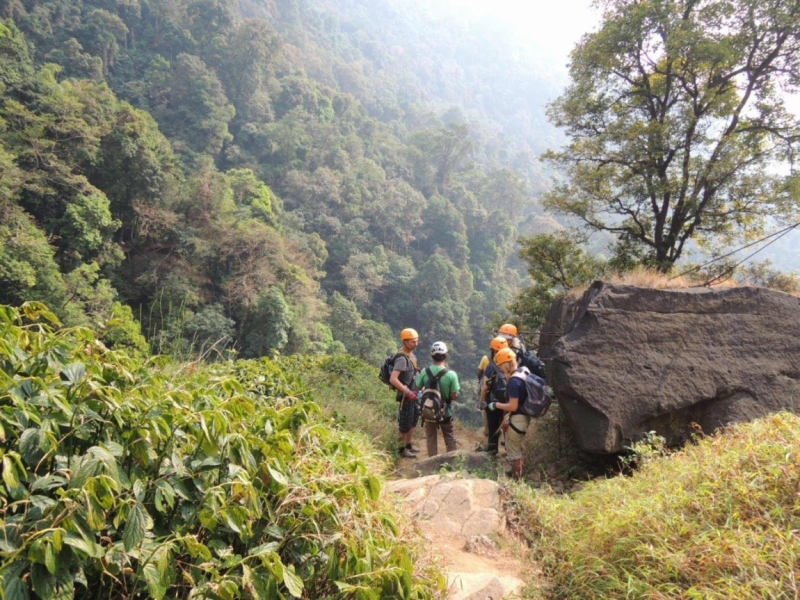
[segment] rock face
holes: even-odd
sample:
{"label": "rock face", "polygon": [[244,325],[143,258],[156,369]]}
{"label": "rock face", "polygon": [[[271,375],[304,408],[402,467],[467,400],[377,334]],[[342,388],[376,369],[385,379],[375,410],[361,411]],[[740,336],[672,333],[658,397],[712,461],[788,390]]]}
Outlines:
{"label": "rock face", "polygon": [[661,290],[595,282],[581,298],[566,298],[552,305],[540,337],[539,354],[548,364],[548,378],[580,447],[594,453],[619,453],[627,443],[652,430],[676,443],[686,439],[694,422],[707,434],[726,424],[748,420],[783,409],[796,411],[800,404],[800,298],[762,288],[747,287],[719,289],[700,288]]}

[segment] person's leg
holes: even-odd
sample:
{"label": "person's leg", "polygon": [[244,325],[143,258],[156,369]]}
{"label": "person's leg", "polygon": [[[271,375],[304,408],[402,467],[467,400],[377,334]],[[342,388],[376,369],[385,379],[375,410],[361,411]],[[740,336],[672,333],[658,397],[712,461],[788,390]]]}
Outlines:
{"label": "person's leg", "polygon": [[447,453],[457,449],[457,442],[454,431],[454,419],[450,418],[449,420],[440,424],[440,426],[444,439]]}
{"label": "person's leg", "polygon": [[431,457],[438,455],[438,424],[434,422],[425,422],[426,443],[428,456]]}
{"label": "person's leg", "polygon": [[417,419],[416,406],[416,402],[410,400],[404,399],[400,404],[398,416],[399,439],[399,446],[398,451],[400,455],[407,458],[411,458],[415,456],[407,447],[412,438]]}
{"label": "person's leg", "polygon": [[497,454],[502,422],[505,413],[503,411],[495,410],[493,411],[486,411],[489,434],[487,445],[488,452]]}
{"label": "person's leg", "polygon": [[522,443],[531,418],[523,415],[512,415],[508,429],[505,434],[507,458],[511,467],[507,474],[516,479],[522,478]]}

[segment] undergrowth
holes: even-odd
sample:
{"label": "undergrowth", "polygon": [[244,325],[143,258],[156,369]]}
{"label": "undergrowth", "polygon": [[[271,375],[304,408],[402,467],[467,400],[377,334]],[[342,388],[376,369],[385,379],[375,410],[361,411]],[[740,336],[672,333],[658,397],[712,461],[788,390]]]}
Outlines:
{"label": "undergrowth", "polygon": [[434,598],[445,586],[440,572],[424,562],[422,547],[382,495],[381,459],[361,435],[347,432],[325,417],[300,378],[270,360],[178,365],[162,358],[146,362],[107,349],[89,329],[61,327],[46,307],[30,304],[18,310],[0,305],[0,587],[4,600],[72,598],[96,599],[189,598],[228,600],[235,598]]}
{"label": "undergrowth", "polygon": [[337,423],[349,430],[365,434],[376,448],[393,451],[396,445],[397,431],[397,405],[394,392],[378,379],[378,369],[359,359],[348,355],[339,354],[323,356],[290,356],[279,359],[279,363],[285,371],[295,373],[303,381],[325,413]]}
{"label": "undergrowth", "polygon": [[667,456],[650,458],[633,476],[589,482],[572,495],[557,495],[516,485],[512,504],[516,504],[520,528],[533,544],[534,553],[543,566],[548,584],[540,592],[547,598],[699,598],[716,599],[797,598],[800,569],[800,499],[800,417],[784,412],[731,428]]}

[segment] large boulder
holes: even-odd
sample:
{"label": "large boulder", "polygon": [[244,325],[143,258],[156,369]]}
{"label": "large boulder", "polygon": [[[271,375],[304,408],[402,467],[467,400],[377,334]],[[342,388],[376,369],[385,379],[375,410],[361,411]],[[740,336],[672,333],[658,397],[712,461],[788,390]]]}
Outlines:
{"label": "large boulder", "polygon": [[653,289],[597,282],[580,297],[567,297],[553,304],[540,337],[539,354],[548,364],[548,380],[581,448],[592,453],[616,453],[648,431],[655,431],[673,444],[685,440],[696,424],[707,434],[726,424],[747,420],[784,409],[795,411],[800,403],[800,298],[787,294],[754,287],[726,288]]}

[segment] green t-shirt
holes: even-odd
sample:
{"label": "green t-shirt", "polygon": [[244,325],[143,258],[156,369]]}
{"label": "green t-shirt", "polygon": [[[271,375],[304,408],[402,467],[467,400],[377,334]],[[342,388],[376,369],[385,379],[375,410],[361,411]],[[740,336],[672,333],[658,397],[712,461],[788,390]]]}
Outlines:
{"label": "green t-shirt", "polygon": [[[439,381],[439,389],[443,399],[447,402],[447,406],[446,417],[452,417],[452,409],[450,399],[452,393],[460,391],[460,385],[457,373],[450,369]],[[423,368],[417,377],[417,390],[423,390],[428,379],[425,367]],[[441,366],[431,365],[430,370],[434,376],[446,367]]]}

